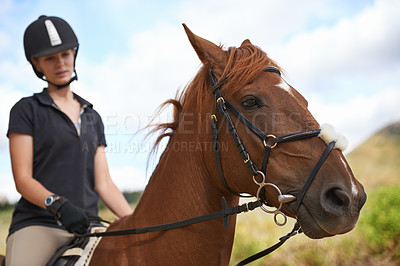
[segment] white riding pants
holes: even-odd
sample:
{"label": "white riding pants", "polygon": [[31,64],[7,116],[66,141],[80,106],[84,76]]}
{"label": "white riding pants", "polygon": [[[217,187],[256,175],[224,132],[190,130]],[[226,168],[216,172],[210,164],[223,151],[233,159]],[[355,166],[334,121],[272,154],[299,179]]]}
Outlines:
{"label": "white riding pants", "polygon": [[15,232],[8,237],[6,245],[6,266],[19,266],[23,265],[28,266],[44,266],[50,259],[57,250],[59,248],[68,242],[73,239],[73,234],[61,229],[54,228],[43,226],[29,226]]}

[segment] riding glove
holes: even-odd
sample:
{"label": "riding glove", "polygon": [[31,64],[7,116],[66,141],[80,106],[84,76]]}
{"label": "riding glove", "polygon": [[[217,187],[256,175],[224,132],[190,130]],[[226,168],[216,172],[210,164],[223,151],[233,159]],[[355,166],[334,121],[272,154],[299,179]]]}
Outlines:
{"label": "riding glove", "polygon": [[56,215],[61,223],[64,225],[69,232],[74,233],[82,234],[86,233],[89,226],[89,221],[88,217],[85,212],[81,209],[75,206],[69,201],[64,198],[62,199],[65,200],[65,201],[58,210]]}

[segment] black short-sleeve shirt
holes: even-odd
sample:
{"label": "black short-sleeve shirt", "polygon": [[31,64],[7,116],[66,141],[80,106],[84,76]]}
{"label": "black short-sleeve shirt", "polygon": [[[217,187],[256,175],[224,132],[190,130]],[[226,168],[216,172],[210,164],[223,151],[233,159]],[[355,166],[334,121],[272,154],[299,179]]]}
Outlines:
{"label": "black short-sleeve shirt", "polygon": [[[97,214],[97,204],[99,196],[94,187],[94,156],[98,146],[106,145],[104,130],[104,126],[100,116],[93,108],[92,104],[75,94],[74,96],[82,106],[80,134],[71,120],[55,104],[45,88],[41,93],[37,93],[30,97],[23,98],[11,108],[9,126],[7,137],[11,133],[21,133],[33,136],[33,177],[49,190],[55,194],[64,196],[77,206],[93,214]],[[41,225],[53,227],[60,227],[54,217],[47,211],[29,202],[22,197],[17,204],[15,208],[9,232],[10,234],[24,227],[32,225]]]}

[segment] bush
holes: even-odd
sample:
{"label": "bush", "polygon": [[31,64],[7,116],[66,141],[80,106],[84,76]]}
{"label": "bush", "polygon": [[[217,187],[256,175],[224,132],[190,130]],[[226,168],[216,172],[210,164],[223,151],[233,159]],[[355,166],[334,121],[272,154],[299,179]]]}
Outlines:
{"label": "bush", "polygon": [[390,252],[395,258],[400,259],[400,186],[393,186],[391,187],[382,187],[369,194],[368,197],[365,210],[361,212],[362,214],[360,218],[359,225],[365,238],[369,243],[373,253],[377,255]]}
{"label": "bush", "polygon": [[126,199],[130,204],[134,204],[136,205],[141,197],[143,193],[143,191],[138,191],[134,192],[124,192],[123,194]]}

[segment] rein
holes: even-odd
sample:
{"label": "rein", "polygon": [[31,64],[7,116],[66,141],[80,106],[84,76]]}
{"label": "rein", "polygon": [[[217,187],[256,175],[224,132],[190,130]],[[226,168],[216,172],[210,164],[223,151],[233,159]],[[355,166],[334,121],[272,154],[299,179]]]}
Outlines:
{"label": "rein", "polygon": [[119,236],[139,234],[168,230],[186,226],[210,220],[219,218],[223,218],[224,227],[227,228],[229,223],[229,216],[239,214],[245,212],[251,211],[261,206],[262,203],[259,201],[250,202],[235,206],[236,207],[227,207],[227,202],[223,196],[221,199],[222,206],[222,210],[220,211],[205,215],[176,222],[165,224],[153,226],[143,227],[128,229],[111,231],[101,232],[97,232],[85,234],[76,234],[76,236],[81,237],[98,237]]}
{"label": "rein", "polygon": [[[235,196],[244,197],[254,197],[247,195],[243,195],[232,190],[228,184],[223,172],[220,156],[218,137],[217,109],[219,111],[227,125],[244,163],[248,166],[253,178],[254,183],[259,186],[256,194],[257,201],[250,202],[228,208],[226,200],[222,196],[222,210],[217,212],[197,217],[166,224],[121,230],[89,233],[80,235],[76,234],[79,237],[97,237],[120,236],[155,232],[173,229],[206,221],[219,218],[223,218],[224,227],[227,228],[229,223],[229,216],[251,211],[259,207],[264,211],[268,213],[274,214],[274,220],[277,225],[282,226],[286,224],[287,218],[285,214],[280,211],[284,203],[288,203],[296,200],[296,214],[308,189],[322,165],[335,146],[335,141],[330,142],[313,169],[301,191],[297,197],[289,194],[282,194],[281,190],[274,183],[267,183],[265,175],[270,154],[272,149],[276,148],[279,143],[301,140],[307,138],[319,136],[321,129],[315,129],[292,133],[278,137],[270,134],[266,134],[252,123],[235,108],[223,95],[219,90],[229,77],[225,76],[218,81],[210,69],[210,78],[212,87],[212,91],[215,96],[215,101],[214,112],[211,116],[211,123],[213,142],[213,148],[215,153],[218,170],[221,181],[227,190]],[[246,150],[238,134],[235,126],[227,109],[235,116],[255,134],[260,138],[264,148],[264,152],[260,170],[253,162],[250,155]],[[301,228],[297,220],[292,231],[280,238],[278,243],[238,263],[237,266],[245,265],[266,255],[277,249],[291,237],[302,232]],[[268,185],[273,188],[278,192],[279,207],[274,210],[269,210],[264,206],[270,206],[265,198],[265,189]],[[281,74],[277,67],[271,65],[263,71]],[[278,214],[284,218],[284,222],[280,223],[277,218]],[[262,177],[260,181],[256,180],[258,176]]]}

